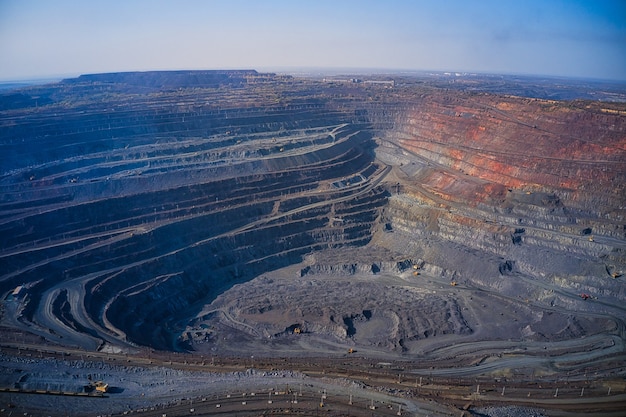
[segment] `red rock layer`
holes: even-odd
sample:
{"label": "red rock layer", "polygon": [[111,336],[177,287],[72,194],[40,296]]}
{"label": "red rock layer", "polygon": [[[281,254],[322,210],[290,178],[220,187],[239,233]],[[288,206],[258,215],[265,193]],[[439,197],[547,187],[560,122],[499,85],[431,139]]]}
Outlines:
{"label": "red rock layer", "polygon": [[[400,117],[395,141],[405,149],[451,169],[452,174],[434,170],[423,182],[425,186],[451,196],[459,193],[471,196],[478,200],[504,192],[504,188],[516,188],[526,190],[562,190],[562,196],[580,206],[597,205],[598,201],[609,209],[623,207],[626,191],[626,105],[588,102],[561,102],[480,94],[448,93],[436,93],[424,96]],[[464,175],[496,184],[469,187],[463,179]]]}

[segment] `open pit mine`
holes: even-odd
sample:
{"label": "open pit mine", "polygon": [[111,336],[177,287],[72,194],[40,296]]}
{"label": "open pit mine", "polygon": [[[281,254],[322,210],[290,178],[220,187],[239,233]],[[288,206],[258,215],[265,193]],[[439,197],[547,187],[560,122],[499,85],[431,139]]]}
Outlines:
{"label": "open pit mine", "polygon": [[479,78],[463,88],[442,86],[441,78],[310,79],[248,71],[183,71],[84,75],[56,83],[3,92],[0,96],[0,270],[2,369],[1,388],[37,389],[36,378],[14,370],[8,357],[94,359],[195,370],[283,369],[356,381],[415,402],[411,414],[420,415],[420,401],[427,399],[443,407],[439,413],[490,415],[488,406],[537,406],[548,416],[591,412],[618,415],[626,405],[626,105],[623,101],[552,99],[542,95],[481,91]]}

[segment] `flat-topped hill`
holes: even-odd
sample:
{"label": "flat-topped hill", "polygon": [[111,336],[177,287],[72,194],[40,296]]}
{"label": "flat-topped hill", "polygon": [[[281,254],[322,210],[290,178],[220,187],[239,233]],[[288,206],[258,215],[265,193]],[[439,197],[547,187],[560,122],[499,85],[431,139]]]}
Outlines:
{"label": "flat-topped hill", "polygon": [[246,84],[250,78],[258,79],[261,75],[254,70],[211,70],[209,71],[155,71],[90,74],[82,75],[76,78],[65,79],[61,83],[68,84],[82,84],[89,83],[93,85],[106,84],[115,86],[140,87],[149,89],[164,90],[183,88],[216,88],[221,86],[240,87]]}

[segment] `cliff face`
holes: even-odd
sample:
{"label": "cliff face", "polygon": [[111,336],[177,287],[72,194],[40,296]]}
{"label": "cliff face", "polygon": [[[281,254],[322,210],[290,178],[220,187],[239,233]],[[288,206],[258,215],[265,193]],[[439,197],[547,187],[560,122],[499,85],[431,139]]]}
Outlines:
{"label": "cliff face", "polygon": [[[457,172],[509,188],[522,189],[529,191],[557,190],[568,206],[585,210],[601,210],[605,213],[621,209],[625,187],[626,118],[615,110],[596,103],[568,103],[528,99],[457,93],[453,98],[443,95],[429,96],[402,115],[398,122],[399,128],[394,134],[397,143],[408,151],[423,156]],[[429,180],[435,188],[445,188],[444,179],[435,176]],[[485,189],[491,195],[493,190]]]}
{"label": "cliff face", "polygon": [[[520,280],[512,284],[509,276],[557,283],[570,292],[592,292],[615,302],[624,298],[624,285],[613,277],[623,273],[626,263],[626,119],[623,106],[584,102],[561,102],[481,94],[434,92],[414,98],[410,105],[397,111],[394,116],[394,128],[385,132],[378,148],[379,158],[394,166],[397,173],[397,194],[391,197],[385,211],[385,219],[395,231],[392,239],[389,234],[381,237],[380,244],[397,249],[409,247],[414,254],[446,271],[455,279],[500,289],[512,295],[519,290]],[[525,284],[532,297],[549,297],[548,303],[554,302],[556,295],[539,294],[543,290]]]}

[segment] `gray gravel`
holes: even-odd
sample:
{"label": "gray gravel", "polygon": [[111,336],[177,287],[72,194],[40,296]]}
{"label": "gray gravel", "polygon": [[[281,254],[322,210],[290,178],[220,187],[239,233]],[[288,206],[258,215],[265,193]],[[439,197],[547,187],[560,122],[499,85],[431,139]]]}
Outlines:
{"label": "gray gravel", "polygon": [[472,411],[473,415],[481,417],[549,417],[545,414],[545,411],[533,408],[516,406],[507,406],[505,407],[490,407],[478,408]]}
{"label": "gray gravel", "polygon": [[259,393],[274,390],[282,391],[290,387],[316,392],[326,390],[333,395],[346,396],[353,395],[388,403],[403,403],[403,409],[418,415],[427,415],[436,410],[436,415],[449,415],[444,406],[442,411],[436,404],[415,402],[390,393],[378,392],[348,379],[310,378],[298,372],[278,370],[274,371],[263,371],[252,369],[243,372],[221,373],[183,371],[164,367],[146,367],[115,365],[99,362],[76,360],[58,360],[50,358],[30,358],[16,357],[0,354],[0,388],[13,388],[17,384],[24,390],[55,390],[71,392],[82,392],[89,379],[105,381],[111,388],[107,398],[80,397],[0,392],[0,416],[10,415],[61,416],[90,416],[118,414],[128,411],[158,410],[168,405],[173,405],[186,401],[221,398],[228,394]]}
{"label": "gray gravel", "polygon": [[290,371],[277,371],[267,372],[251,370],[231,373],[192,372],[159,367],[144,368],[135,366],[110,365],[102,362],[78,361],[64,361],[52,359],[17,358],[0,354],[0,388],[19,387],[26,390],[44,390],[72,392],[83,392],[85,385],[89,383],[89,378],[106,382],[110,387],[109,397],[104,399],[31,394],[0,393],[0,404],[5,408],[10,403],[16,406],[18,412],[44,413],[54,415],[75,415],[108,414],[172,404],[183,400],[204,397],[213,397],[230,393],[275,388],[303,381],[303,375]]}

